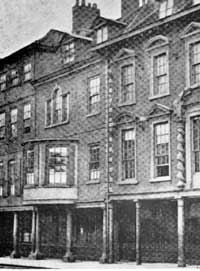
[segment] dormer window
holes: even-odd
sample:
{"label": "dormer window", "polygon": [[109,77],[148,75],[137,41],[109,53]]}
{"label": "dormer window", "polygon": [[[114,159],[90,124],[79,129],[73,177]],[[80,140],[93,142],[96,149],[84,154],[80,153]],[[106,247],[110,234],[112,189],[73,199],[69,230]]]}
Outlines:
{"label": "dormer window", "polygon": [[108,40],[108,30],[107,26],[103,26],[105,27],[101,27],[101,28],[97,30],[97,43],[101,43],[107,40]]}
{"label": "dormer window", "polygon": [[64,64],[70,63],[74,61],[75,55],[75,49],[74,42],[70,42],[72,43],[65,44],[63,48],[64,60]]}
{"label": "dormer window", "polygon": [[193,4],[195,5],[200,4],[200,0],[193,0]]}
{"label": "dormer window", "polygon": [[159,16],[160,20],[162,18],[164,18],[171,15],[173,10],[174,0],[162,0],[160,3]]}
{"label": "dormer window", "polygon": [[149,0],[139,0],[139,7],[141,7],[149,2],[147,1]]}

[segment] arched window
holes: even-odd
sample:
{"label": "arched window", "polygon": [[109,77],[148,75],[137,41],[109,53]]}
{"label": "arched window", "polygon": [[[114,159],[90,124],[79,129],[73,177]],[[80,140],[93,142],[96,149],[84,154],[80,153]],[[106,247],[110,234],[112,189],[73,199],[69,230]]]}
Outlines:
{"label": "arched window", "polygon": [[63,94],[61,89],[60,87],[56,87],[51,98],[46,103],[46,126],[54,125],[69,121],[68,120],[69,112],[69,93]]}

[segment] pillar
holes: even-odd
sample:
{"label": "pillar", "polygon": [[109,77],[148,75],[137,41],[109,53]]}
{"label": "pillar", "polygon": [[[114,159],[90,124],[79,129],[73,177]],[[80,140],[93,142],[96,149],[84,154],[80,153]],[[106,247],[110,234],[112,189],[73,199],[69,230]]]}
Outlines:
{"label": "pillar", "polygon": [[102,232],[103,236],[102,252],[102,255],[100,259],[100,263],[106,263],[107,261],[107,210],[106,208],[107,207],[103,208],[103,234]]}
{"label": "pillar", "polygon": [[[33,254],[31,256],[32,259],[39,260],[43,258],[44,257],[40,251],[40,214],[38,208],[37,209],[36,208],[32,217],[32,226],[33,234],[35,231],[35,234],[31,235],[33,236],[31,237],[35,239],[35,247],[32,241],[32,246],[33,250],[35,248],[35,250]],[[35,225],[35,230],[34,227],[34,223]],[[33,239],[32,240],[33,242]]]}
{"label": "pillar", "polygon": [[109,263],[113,263],[114,262],[113,247],[113,205],[114,204],[110,203],[108,209],[108,237],[109,235],[108,242],[108,250],[109,248],[108,255],[108,261]]}
{"label": "pillar", "polygon": [[64,257],[63,256],[63,261],[68,262],[73,262],[75,261],[75,257],[73,255],[71,250],[72,246],[72,214],[71,210],[68,210],[67,213],[67,217],[66,234],[66,253]]}
{"label": "pillar", "polygon": [[176,177],[178,182],[177,185],[177,186],[179,189],[183,189],[185,186],[185,123],[184,119],[180,118],[179,118],[177,122],[177,173]]}
{"label": "pillar", "polygon": [[140,201],[136,201],[136,264],[139,265],[141,264],[141,223],[140,212],[141,206]]}
{"label": "pillar", "polygon": [[19,253],[18,242],[18,213],[16,212],[14,212],[13,228],[13,251],[10,256],[12,257],[10,258],[18,258],[20,257]]}
{"label": "pillar", "polygon": [[32,224],[31,239],[31,244],[32,242],[31,247],[31,254],[29,256],[30,259],[34,258],[35,247],[36,233],[36,213],[34,209],[32,212]]}
{"label": "pillar", "polygon": [[184,244],[184,231],[185,227],[184,210],[184,200],[183,198],[179,198],[177,201],[178,215],[178,267],[185,267],[185,261]]}

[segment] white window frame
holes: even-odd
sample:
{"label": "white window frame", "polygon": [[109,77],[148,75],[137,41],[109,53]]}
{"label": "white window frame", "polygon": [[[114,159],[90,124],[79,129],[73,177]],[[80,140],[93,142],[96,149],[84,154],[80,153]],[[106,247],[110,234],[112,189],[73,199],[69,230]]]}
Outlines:
{"label": "white window frame", "polygon": [[186,76],[186,89],[191,88],[195,88],[199,86],[200,84],[200,82],[195,84],[191,81],[192,74],[191,65],[191,46],[196,43],[200,42],[200,33],[195,34],[194,32],[194,35],[190,34],[190,35],[186,37],[185,47],[186,57],[186,70],[185,68]]}
{"label": "white window frame", "polygon": [[96,41],[97,45],[98,44],[102,43],[108,40],[108,26],[102,26],[101,28],[97,29],[96,36],[97,36]]}
{"label": "white window frame", "polygon": [[[171,123],[169,118],[163,118],[158,120],[152,121],[151,126],[151,162],[150,179],[149,181],[153,183],[154,182],[167,182],[171,181],[171,144]],[[155,154],[154,156],[155,148],[155,126],[163,123],[168,123],[169,125],[169,176],[157,177],[155,177],[155,160],[154,162]]]}
{"label": "white window frame", "polygon": [[[17,137],[18,130],[17,127],[18,114],[18,110],[17,108],[13,108],[13,110],[12,108],[10,113],[11,121],[11,136],[13,137]],[[14,126],[16,130],[16,134],[13,134],[13,128]]]}
{"label": "white window frame", "polygon": [[193,0],[193,5],[197,5],[200,4],[200,0]]}
{"label": "white window frame", "polygon": [[23,73],[24,71],[24,82],[26,82],[30,80],[32,80],[32,64],[31,63],[28,63],[24,64]]}
{"label": "white window frame", "polygon": [[12,86],[15,86],[19,84],[19,73],[17,69],[12,69],[11,72],[11,82]]}
{"label": "white window frame", "polygon": [[[101,77],[100,75],[96,75],[96,76],[89,77],[88,80],[88,116],[99,114],[101,110]],[[96,92],[94,96],[94,93],[92,96],[91,87],[91,81],[98,79],[99,83],[99,92]],[[99,97],[98,102],[99,106],[98,104],[98,109],[94,111],[91,110],[91,98],[95,96],[98,96]]]}
{"label": "white window frame", "polygon": [[[25,176],[26,174],[25,179],[26,179],[25,181],[26,185],[34,185],[35,183],[34,169],[35,157],[35,152],[34,148],[30,149],[27,149],[26,152],[25,162],[26,164],[26,172]],[[31,153],[29,152],[33,152],[33,172],[31,173],[29,173],[27,169],[28,169],[28,153]]]}
{"label": "white window frame", "polygon": [[[161,48],[157,48],[155,49],[149,50],[150,58],[150,95],[149,99],[154,99],[167,96],[170,95],[169,75],[169,51],[168,47],[165,46]],[[154,92],[156,86],[155,77],[155,70],[154,68],[155,58],[162,54],[166,54],[167,64],[167,89],[166,93],[160,94],[155,95]]]}
{"label": "white window frame", "polygon": [[[118,158],[119,156],[118,162],[119,160],[118,169],[119,173],[118,182],[119,185],[138,184],[137,177],[137,130],[135,125],[133,126],[129,126],[120,128],[119,133],[119,142],[118,140],[119,147],[119,151]],[[133,130],[135,134],[135,178],[128,179],[124,180],[122,178],[122,148],[123,148],[122,144],[122,140],[123,132],[126,131],[130,131],[128,130]]]}
{"label": "white window frame", "polygon": [[[30,120],[30,126],[29,124],[30,130],[31,133],[31,110],[32,106],[30,102],[28,102],[24,104],[23,109],[23,129],[25,129],[25,122],[28,120]],[[24,131],[23,131],[24,134],[29,133]],[[26,110],[27,107],[29,110]]]}
{"label": "white window frame", "polygon": [[0,91],[2,91],[6,90],[7,86],[7,73],[5,72],[3,73],[1,73],[0,76]]}
{"label": "white window frame", "polygon": [[[53,91],[50,99],[48,99],[45,103],[45,128],[49,128],[64,124],[65,124],[69,122],[70,104],[70,94],[69,92],[63,93],[62,89],[58,86],[56,86]],[[55,91],[57,91],[57,90],[61,91],[61,104],[62,102],[61,112],[62,118],[60,122],[55,123],[54,120],[54,116],[55,106],[54,99]],[[67,117],[68,118],[64,119],[64,100],[66,97],[67,109]],[[49,101],[51,105],[50,108],[51,112],[50,113],[50,124],[48,124],[48,120],[47,116],[48,112],[48,105]]]}
{"label": "white window frame", "polygon": [[147,1],[149,0],[139,0],[139,7],[141,7],[149,2]]}
{"label": "white window frame", "polygon": [[1,112],[0,115],[0,119],[1,119],[1,115],[2,117],[2,121],[0,120],[0,125],[0,129],[4,129],[4,132],[2,137],[0,134],[0,139],[4,138],[5,136],[5,112]]}
{"label": "white window frame", "polygon": [[64,64],[68,64],[74,61],[75,57],[75,44],[72,40],[71,42],[69,42],[63,45],[63,62]]}
{"label": "white window frame", "polygon": [[[127,61],[121,65],[120,66],[120,95],[119,104],[120,106],[134,104],[136,103],[136,77],[135,73],[136,73],[135,65],[134,61]],[[123,77],[122,72],[125,67],[129,66],[132,65],[133,67],[133,87],[132,92],[133,90],[133,99],[125,102],[123,101],[122,100],[123,81]]]}
{"label": "white window frame", "polygon": [[174,0],[164,0],[160,2],[159,13],[159,18],[161,19],[169,16],[172,15],[174,6]]}
{"label": "white window frame", "polygon": [[[88,151],[89,155],[89,183],[98,183],[100,182],[101,174],[101,152],[100,143],[93,143],[95,144],[90,144],[88,150],[89,148],[89,153]],[[94,148],[98,148],[99,150],[99,162],[98,160],[99,164],[98,173],[99,177],[95,179],[90,178],[91,174],[90,164],[92,164],[92,162],[95,163],[93,162],[95,161],[91,161],[91,149]]]}
{"label": "white window frame", "polygon": [[[5,182],[4,177],[2,180],[3,182],[0,186],[0,197],[4,196],[3,195],[3,192],[4,180]],[[3,169],[3,176],[5,174],[4,161],[0,160],[0,167],[4,168]]]}
{"label": "white window frame", "polygon": [[200,106],[198,105],[195,106],[187,111],[186,114],[186,136],[185,134],[186,142],[186,155],[187,159],[186,168],[186,180],[187,180],[186,184],[186,188],[190,189],[193,188],[200,188],[200,172],[197,172],[193,171],[194,166],[192,162],[193,160],[192,156],[193,154],[193,126],[192,128],[193,122],[193,118],[200,116]]}

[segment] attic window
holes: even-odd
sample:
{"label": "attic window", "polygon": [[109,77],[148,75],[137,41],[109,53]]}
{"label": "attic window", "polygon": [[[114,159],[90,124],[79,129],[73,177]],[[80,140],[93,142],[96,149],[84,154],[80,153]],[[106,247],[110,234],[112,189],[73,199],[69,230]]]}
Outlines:
{"label": "attic window", "polygon": [[75,55],[75,49],[74,42],[70,42],[72,43],[65,44],[63,48],[64,62],[64,64],[70,63],[74,61]]}
{"label": "attic window", "polygon": [[160,20],[162,18],[164,18],[171,15],[173,10],[174,0],[165,0],[160,2],[159,16]]}
{"label": "attic window", "polygon": [[107,26],[105,26],[101,27],[101,28],[97,30],[97,43],[101,43],[107,40],[108,40],[108,30]]}
{"label": "attic window", "polygon": [[139,7],[141,7],[149,2],[147,1],[149,0],[139,0]]}

